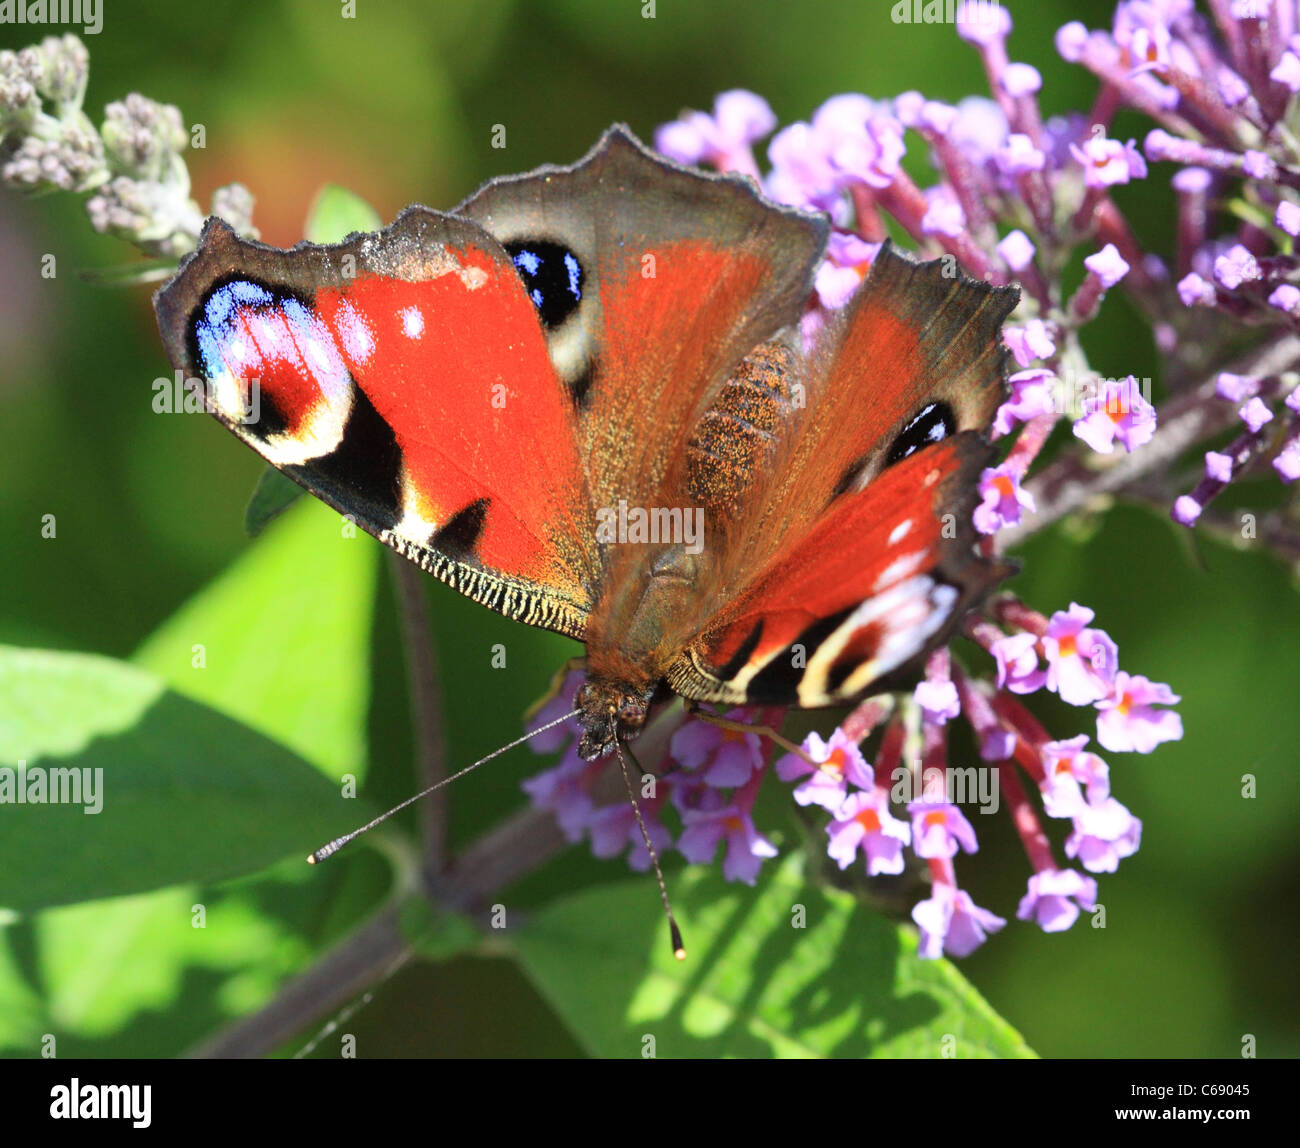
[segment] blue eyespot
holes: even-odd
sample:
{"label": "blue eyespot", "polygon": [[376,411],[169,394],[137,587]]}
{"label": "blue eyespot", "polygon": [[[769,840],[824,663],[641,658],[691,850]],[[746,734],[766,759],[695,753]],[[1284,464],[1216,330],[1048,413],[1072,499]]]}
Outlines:
{"label": "blue eyespot", "polygon": [[505,247],[545,328],[553,329],[565,322],[581,303],[584,278],[582,265],[574,253],[563,245],[546,240],[528,241],[521,240],[507,243]]}

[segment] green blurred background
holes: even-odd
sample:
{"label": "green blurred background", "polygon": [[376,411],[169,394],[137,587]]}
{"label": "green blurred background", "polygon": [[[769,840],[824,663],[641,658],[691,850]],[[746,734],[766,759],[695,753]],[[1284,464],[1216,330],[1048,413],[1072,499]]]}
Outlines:
{"label": "green blurred background", "polygon": [[[334,181],[361,193],[388,219],[412,200],[446,208],[490,176],[579,157],[612,121],[625,121],[644,138],[684,107],[710,108],[715,92],[740,85],[764,94],[783,122],[806,117],[829,95],[852,90],[883,98],[913,88],[949,102],[985,90],[977,55],[946,26],[894,26],[886,0],[659,2],[648,20],[638,0],[434,3],[357,0],[355,20],[321,0],[110,3],[101,35],[92,37],[88,111],[97,123],[105,103],[136,89],[207,125],[207,150],[188,154],[199,202],[229,180],[246,182],[258,200],[254,218],[268,242],[294,243],[319,186]],[[1028,546],[1016,590],[1047,613],[1077,600],[1095,608],[1129,668],[1181,692],[1186,739],[1149,757],[1114,756],[1114,791],[1146,823],[1142,851],[1100,884],[1109,924],[1050,937],[1016,921],[961,968],[1039,1053],[1050,1056],[1235,1056],[1249,1033],[1265,1057],[1300,1054],[1295,964],[1300,863],[1295,841],[1300,599],[1284,568],[1264,554],[1203,543],[1194,552],[1161,514],[1121,507],[1099,519],[1054,529]],[[128,657],[169,615],[249,548],[241,516],[262,464],[209,419],[152,414],[152,380],[168,373],[145,288],[99,289],[73,273],[132,262],[125,245],[92,235],[75,198],[0,196],[0,642]],[[61,1055],[172,1055],[269,998],[281,980],[383,899],[389,876],[376,855],[363,851],[317,873],[291,861],[264,876],[202,892],[219,932],[203,957],[154,937],[158,918],[197,899],[192,890],[54,910],[10,924],[0,975],[0,1052],[32,1056],[25,1034],[58,1025]],[[581,1049],[510,959],[485,957],[412,967],[380,987],[374,1002],[350,1022],[367,1055],[575,1055]],[[508,739],[568,645],[518,628],[431,585],[453,762],[462,763]],[[367,792],[378,805],[409,793],[411,749],[392,584],[376,562]],[[1095,83],[1054,55],[1052,33],[1068,18],[1108,27],[1112,6],[1102,0],[1040,0],[1015,5],[1011,55],[1041,68],[1047,113],[1090,106]],[[453,838],[463,843],[524,803],[516,785],[537,766],[519,754],[459,783],[452,798]],[[978,901],[1011,918],[1028,873],[1006,818],[981,829],[983,852],[959,870]],[[1090,334],[1094,367],[1107,375],[1160,375],[1149,336],[1117,295]],[[627,873],[573,849],[511,895],[523,905]],[[1163,249],[1173,227],[1165,169],[1117,197],[1143,236]],[[1035,701],[1035,710],[1059,737],[1091,731],[1078,711]],[[0,26],[0,48],[26,45],[34,29]],[[59,543],[40,541],[39,518],[57,512]],[[494,642],[507,643],[511,673],[489,669]],[[57,279],[39,277],[41,254],[57,255]],[[1244,773],[1259,777],[1257,800],[1239,797]],[[93,949],[94,969],[57,954]],[[507,126],[506,150],[491,147],[493,125]],[[1135,118],[1120,125],[1140,138],[1147,126]]]}

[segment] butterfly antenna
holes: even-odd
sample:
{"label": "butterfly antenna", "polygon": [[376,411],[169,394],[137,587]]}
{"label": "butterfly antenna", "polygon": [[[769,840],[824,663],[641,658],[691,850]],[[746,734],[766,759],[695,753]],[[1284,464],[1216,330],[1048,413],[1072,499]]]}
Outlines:
{"label": "butterfly antenna", "polygon": [[655,872],[662,902],[669,924],[674,955],[677,960],[685,960],[686,954],[681,933],[672,911],[669,897],[657,854],[649,835],[635,792],[627,762],[629,757],[639,772],[644,773],[631,750],[620,738],[616,737],[615,744],[629,800]]}
{"label": "butterfly antenna", "polygon": [[540,726],[526,734],[500,747],[479,760],[408,798],[359,828],[333,840],[315,851],[307,857],[308,864],[316,864],[328,858],[353,840],[381,824],[389,818],[426,796],[466,775],[494,758],[544,732],[577,716],[580,711],[576,709],[552,721]]}
{"label": "butterfly antenna", "polygon": [[328,1021],[319,1030],[310,1040],[293,1054],[293,1059],[307,1059],[325,1039],[335,1033],[355,1015],[373,1002],[377,989],[391,979],[411,960],[415,953],[414,948],[407,948],[381,973],[375,983],[358,998],[342,1008]]}

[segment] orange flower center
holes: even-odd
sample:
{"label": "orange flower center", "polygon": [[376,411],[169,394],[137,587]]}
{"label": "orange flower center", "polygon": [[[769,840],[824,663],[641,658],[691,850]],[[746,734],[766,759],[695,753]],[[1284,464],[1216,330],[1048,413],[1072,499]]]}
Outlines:
{"label": "orange flower center", "polygon": [[942,811],[933,811],[925,815],[924,819],[924,825],[928,828],[938,826],[946,826],[946,813]]}
{"label": "orange flower center", "polygon": [[878,833],[881,829],[881,823],[876,810],[869,808],[865,808],[856,815],[855,820],[863,826],[864,830],[868,833]]}
{"label": "orange flower center", "polygon": [[1074,635],[1066,635],[1058,640],[1058,649],[1060,657],[1076,656],[1078,652],[1076,638]]}
{"label": "orange flower center", "polygon": [[830,754],[827,760],[819,766],[821,770],[838,779],[843,778],[845,770],[845,751],[841,748],[836,748]]}
{"label": "orange flower center", "polygon": [[1014,492],[1014,487],[1011,479],[1003,474],[995,477],[992,484],[997,491],[1004,497],[1009,498],[1013,496]]}

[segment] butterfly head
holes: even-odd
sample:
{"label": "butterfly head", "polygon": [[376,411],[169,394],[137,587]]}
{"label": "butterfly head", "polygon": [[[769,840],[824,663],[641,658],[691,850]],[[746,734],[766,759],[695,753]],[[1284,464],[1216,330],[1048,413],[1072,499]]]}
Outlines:
{"label": "butterfly head", "polygon": [[625,684],[597,678],[589,678],[578,691],[575,702],[579,710],[578,720],[583,729],[578,751],[585,760],[594,760],[612,750],[616,739],[626,740],[637,735],[645,723],[649,708],[651,691],[639,691]]}

